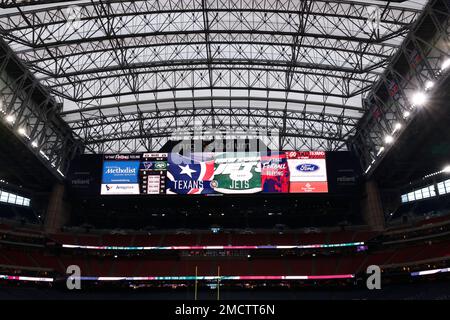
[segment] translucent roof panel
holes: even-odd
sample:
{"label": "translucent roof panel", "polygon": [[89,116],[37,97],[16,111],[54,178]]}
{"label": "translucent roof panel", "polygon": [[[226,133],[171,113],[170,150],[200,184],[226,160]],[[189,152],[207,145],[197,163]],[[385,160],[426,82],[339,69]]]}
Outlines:
{"label": "translucent roof panel", "polygon": [[279,1],[221,0],[99,1],[3,0],[0,6],[0,31],[2,36],[42,83],[63,103],[62,116],[80,138],[84,140],[87,152],[120,152],[125,150],[140,151],[161,146],[175,131],[192,129],[198,122],[207,129],[246,131],[258,127],[278,129],[282,148],[306,148],[322,150],[345,150],[347,139],[353,135],[357,121],[364,113],[362,102],[365,95],[381,75],[425,5],[427,1],[377,1],[325,0],[310,1],[286,0]]}

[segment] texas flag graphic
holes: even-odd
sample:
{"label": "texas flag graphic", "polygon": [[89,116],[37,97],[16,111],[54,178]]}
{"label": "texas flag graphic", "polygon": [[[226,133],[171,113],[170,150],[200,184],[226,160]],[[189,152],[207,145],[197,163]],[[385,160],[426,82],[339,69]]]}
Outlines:
{"label": "texas flag graphic", "polygon": [[214,160],[204,160],[201,155],[192,154],[191,157],[185,157],[171,152],[168,157],[167,186],[166,194],[205,194],[214,193],[214,190],[211,185],[214,175]]}

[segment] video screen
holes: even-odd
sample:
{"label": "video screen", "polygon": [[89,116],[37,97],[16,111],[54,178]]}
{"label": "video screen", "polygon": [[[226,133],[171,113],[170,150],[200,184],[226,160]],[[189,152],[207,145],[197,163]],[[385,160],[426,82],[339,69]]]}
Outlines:
{"label": "video screen", "polygon": [[205,195],[220,194],[293,193],[328,193],[328,186],[326,160],[326,152],[298,151],[279,151],[266,154],[255,152],[193,153],[187,156],[174,153],[148,153],[128,155],[104,155],[101,191],[101,195],[184,195],[201,194]]}

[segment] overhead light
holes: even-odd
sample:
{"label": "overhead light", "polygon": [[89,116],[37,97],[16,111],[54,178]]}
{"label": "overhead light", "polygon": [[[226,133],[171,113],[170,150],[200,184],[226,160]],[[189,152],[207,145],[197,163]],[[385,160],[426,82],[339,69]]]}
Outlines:
{"label": "overhead light", "polygon": [[39,152],[46,160],[50,160],[50,159],[41,149]]}
{"label": "overhead light", "polygon": [[16,118],[12,115],[7,115],[6,118],[5,118],[8,123],[14,123],[15,119]]}
{"label": "overhead light", "polygon": [[412,97],[412,101],[413,105],[418,106],[423,106],[427,99],[427,96],[422,92],[416,92]]}
{"label": "overhead light", "polygon": [[31,145],[33,148],[37,148],[38,146],[37,142],[35,141],[34,140],[31,144]]}
{"label": "overhead light", "polygon": [[445,167],[443,167],[445,168],[441,171],[445,173],[450,173],[450,165],[448,165]]}
{"label": "overhead light", "polygon": [[381,147],[378,152],[377,155],[378,156],[383,152],[385,148],[383,147]]}
{"label": "overhead light", "polygon": [[429,80],[429,82],[428,80],[425,84],[425,90],[429,90],[430,89],[434,86],[434,82]]}
{"label": "overhead light", "polygon": [[57,171],[61,176],[65,178],[65,176],[61,171],[60,169],[57,169]]}
{"label": "overhead light", "polygon": [[445,70],[450,67],[450,58],[448,58],[442,63],[441,70]]}
{"label": "overhead light", "polygon": [[391,135],[387,135],[384,140],[386,144],[391,144],[394,140],[394,139]]}
{"label": "overhead light", "polygon": [[401,123],[397,122],[394,126],[394,128],[393,133],[394,133],[401,129],[402,125]]}
{"label": "overhead light", "polygon": [[410,112],[409,111],[405,111],[403,114],[403,116],[405,119],[409,117],[410,116]]}
{"label": "overhead light", "polygon": [[365,175],[366,174],[368,173],[372,166],[373,165],[369,165],[365,171]]}
{"label": "overhead light", "polygon": [[26,134],[26,130],[24,128],[20,127],[18,130],[18,133],[21,135],[25,136]]}

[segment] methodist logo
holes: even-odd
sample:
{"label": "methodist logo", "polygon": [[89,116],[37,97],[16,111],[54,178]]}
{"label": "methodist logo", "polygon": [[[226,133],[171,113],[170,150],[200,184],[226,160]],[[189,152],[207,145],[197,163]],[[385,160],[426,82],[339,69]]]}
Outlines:
{"label": "methodist logo", "polygon": [[318,165],[305,163],[306,164],[301,164],[296,167],[297,170],[301,172],[313,172],[319,170],[319,166]]}
{"label": "methodist logo", "polygon": [[105,161],[104,164],[102,182],[104,184],[117,184],[138,183],[139,161]]}
{"label": "methodist logo", "polygon": [[106,169],[105,174],[136,174],[136,168],[126,167],[127,168],[115,167],[110,167]]}

